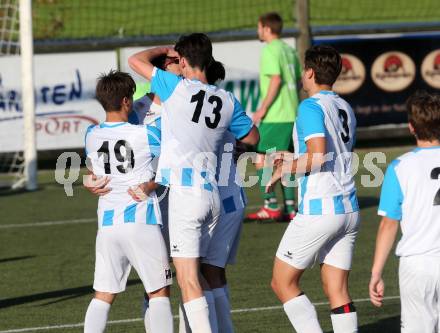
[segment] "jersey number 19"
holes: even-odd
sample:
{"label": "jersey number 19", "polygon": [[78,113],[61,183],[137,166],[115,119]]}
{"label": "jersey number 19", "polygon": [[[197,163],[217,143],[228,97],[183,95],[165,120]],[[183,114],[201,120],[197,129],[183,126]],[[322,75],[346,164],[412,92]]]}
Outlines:
{"label": "jersey number 19", "polygon": [[[114,154],[117,161],[122,162],[115,167],[121,173],[126,173],[134,168],[135,162],[134,154],[132,148],[128,142],[124,140],[118,140],[115,144],[113,148]],[[98,158],[103,157],[104,163],[104,168],[105,174],[111,174],[111,169],[109,149],[109,141],[104,141],[98,151]]]}

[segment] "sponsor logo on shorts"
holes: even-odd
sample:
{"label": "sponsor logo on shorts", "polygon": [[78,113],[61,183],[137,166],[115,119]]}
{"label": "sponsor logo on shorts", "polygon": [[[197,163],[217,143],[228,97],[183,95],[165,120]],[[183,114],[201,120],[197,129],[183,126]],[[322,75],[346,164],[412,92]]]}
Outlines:
{"label": "sponsor logo on shorts", "polygon": [[359,89],[365,80],[366,74],[365,67],[362,62],[359,58],[353,55],[349,54],[341,54],[342,60],[342,68],[341,73],[338,78],[333,87],[335,91],[340,94],[349,94],[354,92]]}
{"label": "sponsor logo on shorts", "polygon": [[377,57],[372,66],[371,72],[371,76],[375,84],[382,89],[389,92],[397,92],[406,89],[414,80],[416,74],[416,70],[414,62],[407,54],[396,51],[387,52]]}
{"label": "sponsor logo on shorts", "polygon": [[177,245],[172,245],[172,252],[178,252],[181,250],[179,250]]}
{"label": "sponsor logo on shorts", "polygon": [[421,68],[421,73],[423,78],[426,82],[428,84],[433,88],[440,89],[440,48],[429,53],[425,58],[422,63]]}
{"label": "sponsor logo on shorts", "polygon": [[293,253],[289,251],[286,251],[288,252],[283,255],[289,259],[292,259],[292,255]]}

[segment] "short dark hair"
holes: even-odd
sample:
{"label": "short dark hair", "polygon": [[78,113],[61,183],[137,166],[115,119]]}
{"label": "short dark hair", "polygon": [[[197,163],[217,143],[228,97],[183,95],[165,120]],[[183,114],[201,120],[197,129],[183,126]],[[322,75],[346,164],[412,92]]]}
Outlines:
{"label": "short dark hair", "polygon": [[283,28],[283,21],[281,16],[276,12],[270,12],[265,14],[264,14],[259,17],[259,21],[262,25],[264,27],[268,27],[270,28],[272,33],[280,36]]}
{"label": "short dark hair", "polygon": [[101,104],[105,111],[117,111],[121,109],[122,103],[124,97],[132,99],[136,88],[136,85],[132,77],[127,73],[119,71],[112,70],[107,74],[102,74],[98,79],[96,90],[96,97],[100,104]]}
{"label": "short dark hair", "polygon": [[206,34],[200,33],[193,33],[193,34],[181,36],[175,45],[175,51],[181,56],[187,59],[190,66],[199,68],[200,70],[204,71],[214,60],[212,56],[212,44],[209,38]]}
{"label": "short dark hair", "polygon": [[217,81],[221,80],[221,81],[225,79],[225,69],[222,63],[214,60],[211,64],[207,67],[206,76],[208,83],[209,84],[213,85],[217,83]]}
{"label": "short dark hair", "polygon": [[414,129],[417,139],[427,141],[440,140],[440,95],[427,93],[426,91],[418,91],[410,97],[407,101],[408,120]]}
{"label": "short dark hair", "polygon": [[305,54],[305,62],[304,66],[306,70],[311,68],[314,72],[315,78],[315,83],[322,85],[328,85],[332,86],[337,79],[341,71],[342,67],[342,60],[340,55],[335,48],[325,45],[315,45],[308,49]]}

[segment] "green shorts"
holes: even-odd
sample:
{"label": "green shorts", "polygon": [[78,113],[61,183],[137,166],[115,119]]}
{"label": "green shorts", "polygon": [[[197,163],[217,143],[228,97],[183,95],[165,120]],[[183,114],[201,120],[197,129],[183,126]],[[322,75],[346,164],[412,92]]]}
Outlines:
{"label": "green shorts", "polygon": [[289,151],[293,152],[293,144],[292,133],[294,124],[293,122],[279,123],[265,123],[263,122],[259,124],[260,140],[256,148],[256,152],[259,153],[265,154],[267,150],[271,149],[275,149],[275,151]]}

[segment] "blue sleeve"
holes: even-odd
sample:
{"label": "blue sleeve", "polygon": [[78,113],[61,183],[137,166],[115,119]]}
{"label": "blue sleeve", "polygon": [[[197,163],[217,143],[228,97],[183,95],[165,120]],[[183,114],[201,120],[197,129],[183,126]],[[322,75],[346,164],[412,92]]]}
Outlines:
{"label": "blue sleeve", "polygon": [[159,126],[151,125],[146,125],[148,142],[149,148],[151,153],[153,157],[157,157],[160,155],[161,137],[160,118],[159,120]]}
{"label": "blue sleeve", "polygon": [[402,211],[403,195],[400,184],[398,178],[396,174],[395,168],[400,161],[396,160],[389,165],[387,169],[382,187],[378,212],[379,215],[387,217],[394,220],[400,221],[402,217]]}
{"label": "blue sleeve", "polygon": [[317,137],[325,137],[326,130],[325,129],[325,125],[324,114],[321,106],[317,103],[315,98],[307,98],[300,104],[299,109],[299,113],[297,121],[297,126],[301,127],[304,137],[304,141],[308,141],[310,138]]}
{"label": "blue sleeve", "polygon": [[248,135],[253,126],[252,120],[250,118],[246,113],[239,102],[235,97],[234,99],[234,108],[231,123],[228,129],[234,135],[237,140],[241,139]]}
{"label": "blue sleeve", "polygon": [[172,73],[164,71],[155,67],[153,73],[151,84],[151,91],[159,96],[161,101],[164,102],[169,98],[182,78]]}

